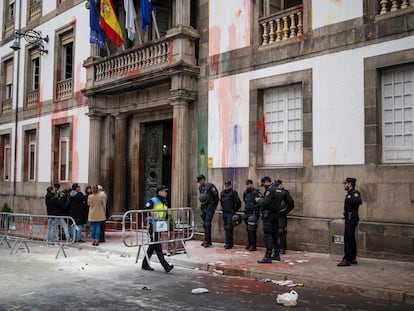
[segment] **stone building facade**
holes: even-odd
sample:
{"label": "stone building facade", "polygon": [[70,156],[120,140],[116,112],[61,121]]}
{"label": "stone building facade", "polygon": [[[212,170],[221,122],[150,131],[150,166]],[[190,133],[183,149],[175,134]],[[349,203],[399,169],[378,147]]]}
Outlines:
{"label": "stone building facade", "polygon": [[[21,2],[8,0],[3,5],[4,26],[0,50],[5,84],[2,88],[2,111],[0,117],[0,134],[2,138],[2,175],[0,197],[22,210],[42,210],[44,188],[57,180],[67,187],[73,182],[103,185],[109,195],[112,214],[121,214],[126,210],[140,208],[153,193],[157,184],[166,184],[170,189],[171,207],[192,206],[198,215],[198,189],[195,177],[201,172],[221,190],[224,180],[231,179],[235,189],[242,193],[245,179],[253,179],[257,188],[262,175],[281,180],[294,197],[296,205],[289,218],[288,248],[341,254],[343,245],[337,244],[342,234],[343,180],[348,176],[355,177],[364,202],[360,209],[358,241],[360,255],[407,260],[414,260],[414,136],[413,55],[414,1],[242,0],[153,0],[153,22],[145,33],[140,27],[140,1],[134,1],[137,14],[135,39],[118,48],[108,41],[108,52],[88,44],[88,12],[84,1],[35,1],[41,4],[40,12],[33,2],[22,1],[22,27],[11,26],[10,7]],[[10,102],[7,68],[20,52],[11,52],[14,28],[24,30],[35,29],[49,35],[48,54],[40,58],[39,99],[33,100],[32,87],[11,85],[21,95]],[[62,48],[73,42],[74,55],[72,76],[61,77]],[[30,179],[29,150],[33,129],[37,143],[36,179]],[[35,60],[36,54],[28,44],[20,61],[20,69],[12,69],[26,81],[30,75],[22,59]],[[213,239],[219,242],[225,237],[219,210],[214,218]],[[114,0],[115,10],[123,30],[126,16],[122,1]],[[246,232],[242,225],[236,228],[235,243],[244,243]],[[11,176],[5,179],[7,151],[11,153]],[[62,149],[67,141],[69,161],[62,166]],[[18,140],[13,134],[15,126],[22,135]],[[197,229],[203,228],[197,216]],[[54,67],[53,77],[46,71]]]}

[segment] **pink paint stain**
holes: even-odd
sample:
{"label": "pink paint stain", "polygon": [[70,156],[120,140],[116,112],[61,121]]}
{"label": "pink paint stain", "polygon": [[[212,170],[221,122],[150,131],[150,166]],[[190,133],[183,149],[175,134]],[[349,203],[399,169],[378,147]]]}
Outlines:
{"label": "pink paint stain", "polygon": [[209,55],[211,56],[216,55],[220,53],[221,35],[221,31],[219,27],[220,26],[214,26],[210,28],[209,33]]}
{"label": "pink paint stain", "polygon": [[78,116],[74,115],[73,117],[72,130],[72,170],[71,179],[72,183],[77,182],[79,177],[79,155],[77,150],[75,146],[77,146],[78,134],[79,121]]}

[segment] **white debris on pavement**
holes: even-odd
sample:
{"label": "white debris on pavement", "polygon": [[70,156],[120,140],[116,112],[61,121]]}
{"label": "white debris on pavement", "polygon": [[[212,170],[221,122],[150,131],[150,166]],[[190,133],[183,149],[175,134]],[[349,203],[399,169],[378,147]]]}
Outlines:
{"label": "white debris on pavement", "polygon": [[296,306],[297,304],[298,295],[296,291],[292,290],[289,292],[287,292],[283,294],[278,294],[278,295],[276,300],[278,304],[282,304],[282,305],[290,307],[291,306]]}
{"label": "white debris on pavement", "polygon": [[223,270],[213,269],[212,272],[217,274],[222,275],[224,274],[224,271]]}
{"label": "white debris on pavement", "polygon": [[208,293],[209,291],[208,289],[204,288],[194,288],[196,289],[192,289],[191,292],[193,294],[197,294]]}

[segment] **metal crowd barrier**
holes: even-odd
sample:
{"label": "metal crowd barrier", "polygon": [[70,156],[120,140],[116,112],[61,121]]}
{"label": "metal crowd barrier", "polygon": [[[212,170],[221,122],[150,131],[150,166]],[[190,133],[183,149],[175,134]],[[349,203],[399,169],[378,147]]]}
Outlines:
{"label": "metal crowd barrier", "polygon": [[[30,242],[41,242],[45,243],[49,246],[58,246],[58,250],[55,258],[58,258],[61,251],[66,258],[67,256],[64,247],[75,242],[70,237],[72,231],[72,237],[76,228],[76,223],[72,217],[66,216],[58,216],[36,215],[17,213],[0,213],[0,245],[6,244],[11,249],[10,253],[11,255],[21,247],[23,244],[29,254],[30,250],[27,243]],[[51,231],[49,233],[49,226],[56,229],[55,232]]]}
{"label": "metal crowd barrier", "polygon": [[[158,218],[159,213],[166,210],[151,210],[153,209],[140,210],[132,210],[128,211],[123,215],[122,222],[122,237],[124,245],[128,247],[138,247],[136,262],[137,263],[142,247],[146,257],[147,255],[146,248],[150,245],[160,243],[167,247],[172,246],[173,251],[179,247],[189,256],[184,242],[193,238],[195,225],[194,218],[194,213],[192,208],[171,208],[167,209],[168,215],[168,220],[163,220]],[[152,222],[152,230],[149,229]]]}

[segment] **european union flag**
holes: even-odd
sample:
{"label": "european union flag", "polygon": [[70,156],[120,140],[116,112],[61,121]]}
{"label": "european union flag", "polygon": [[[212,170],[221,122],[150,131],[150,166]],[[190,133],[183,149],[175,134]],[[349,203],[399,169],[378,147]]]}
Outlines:
{"label": "european union flag", "polygon": [[146,31],[147,31],[147,26],[151,24],[151,15],[153,8],[151,1],[147,0],[141,0],[141,18],[142,16],[141,25],[143,30]]}
{"label": "european union flag", "polygon": [[96,0],[91,0],[90,3],[90,43],[97,44],[101,49],[105,49],[106,51],[106,37],[99,23],[100,17],[99,13],[97,9]]}

